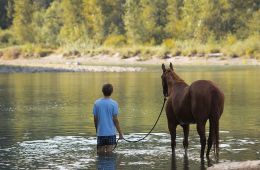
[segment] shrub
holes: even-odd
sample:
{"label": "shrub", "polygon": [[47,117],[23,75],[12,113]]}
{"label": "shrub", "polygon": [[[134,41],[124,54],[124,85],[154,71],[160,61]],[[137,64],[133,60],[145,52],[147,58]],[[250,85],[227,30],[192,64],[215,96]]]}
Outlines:
{"label": "shrub", "polygon": [[191,52],[191,56],[194,56],[198,53],[196,49],[193,49]]}
{"label": "shrub", "polygon": [[210,49],[210,53],[220,53],[221,52],[220,49],[215,48],[211,48],[213,49]]}
{"label": "shrub", "polygon": [[180,56],[182,53],[182,51],[178,50],[176,50],[174,54],[174,56]]}
{"label": "shrub", "polygon": [[245,52],[246,56],[252,57],[256,57],[256,59],[258,55],[259,57],[260,51],[260,43],[259,38],[260,40],[260,35],[258,34],[254,35],[253,35],[249,37],[244,41],[245,47]]}
{"label": "shrub", "polygon": [[2,57],[4,53],[2,52],[4,51],[0,51],[0,59]]}
{"label": "shrub", "polygon": [[175,44],[174,40],[170,39],[165,39],[162,44],[163,46],[169,49],[173,49],[176,48],[176,42]]}
{"label": "shrub", "polygon": [[226,41],[227,45],[232,45],[236,43],[237,42],[237,38],[233,35],[229,34],[228,36],[227,34]]}
{"label": "shrub", "polygon": [[11,32],[9,31],[11,30],[3,30],[5,31],[0,30],[0,46],[1,46],[5,47],[9,45],[13,45],[17,43],[16,42]]}
{"label": "shrub", "polygon": [[2,58],[6,60],[15,59],[19,58],[20,54],[21,56],[21,51],[20,49],[16,47],[11,47],[13,48],[8,48],[4,50],[3,49],[3,53]]}
{"label": "shrub", "polygon": [[122,35],[111,35],[107,37],[103,45],[106,46],[117,47],[121,47],[125,45],[126,43],[126,38]]}
{"label": "shrub", "polygon": [[233,44],[229,46],[224,44],[223,46],[224,48],[225,53],[230,56],[234,58],[238,57],[239,56],[249,57],[253,57],[257,58],[260,52],[260,43],[259,39],[260,37],[257,33],[256,35],[253,35],[244,40],[241,40],[237,41]]}
{"label": "shrub", "polygon": [[54,52],[53,51],[52,49],[45,48],[39,45],[29,44],[27,44],[21,47],[22,56],[25,58],[40,57],[44,57]]}

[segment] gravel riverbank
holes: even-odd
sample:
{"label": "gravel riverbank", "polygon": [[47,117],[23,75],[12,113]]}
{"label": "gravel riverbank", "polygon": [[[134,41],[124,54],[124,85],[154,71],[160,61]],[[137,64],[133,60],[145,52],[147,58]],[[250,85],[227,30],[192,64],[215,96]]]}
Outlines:
{"label": "gravel riverbank", "polygon": [[187,57],[183,56],[171,57],[163,59],[157,58],[152,58],[148,60],[142,61],[138,56],[124,59],[118,55],[108,56],[110,55],[99,55],[91,57],[84,56],[80,57],[64,57],[61,55],[53,54],[47,57],[32,59],[22,59],[6,60],[0,59],[0,73],[17,72],[136,72],[143,71],[145,67],[142,66],[153,65],[160,65],[163,63],[167,63],[171,62],[175,65],[200,65],[198,66],[212,65],[260,65],[260,61],[255,59],[235,58],[224,58],[213,56],[208,55],[207,57]]}

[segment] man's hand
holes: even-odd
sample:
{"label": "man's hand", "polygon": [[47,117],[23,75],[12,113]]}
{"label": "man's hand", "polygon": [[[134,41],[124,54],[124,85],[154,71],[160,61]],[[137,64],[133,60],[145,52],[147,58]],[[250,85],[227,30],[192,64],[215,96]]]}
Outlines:
{"label": "man's hand", "polygon": [[121,133],[119,133],[119,139],[123,139],[123,134]]}
{"label": "man's hand", "polygon": [[116,114],[114,117],[113,115],[113,120],[117,130],[119,133],[119,139],[123,139],[123,134],[121,130],[117,116]]}
{"label": "man's hand", "polygon": [[94,123],[96,131],[97,133],[97,125],[98,121],[97,123],[97,118],[98,117],[94,116]]}

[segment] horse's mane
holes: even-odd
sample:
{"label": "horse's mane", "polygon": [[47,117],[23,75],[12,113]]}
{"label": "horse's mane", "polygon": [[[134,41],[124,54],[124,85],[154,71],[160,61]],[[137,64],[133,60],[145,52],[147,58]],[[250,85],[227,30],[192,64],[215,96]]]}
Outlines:
{"label": "horse's mane", "polygon": [[184,80],[179,77],[173,70],[169,69],[167,69],[167,72],[171,73],[172,78],[177,82],[184,82]]}

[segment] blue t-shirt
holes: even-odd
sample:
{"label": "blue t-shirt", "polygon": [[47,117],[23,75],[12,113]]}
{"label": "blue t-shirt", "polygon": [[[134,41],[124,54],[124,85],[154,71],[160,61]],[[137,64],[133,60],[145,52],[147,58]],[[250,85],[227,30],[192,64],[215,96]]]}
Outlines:
{"label": "blue t-shirt", "polygon": [[118,106],[117,102],[110,98],[103,98],[96,100],[93,109],[93,113],[95,117],[96,115],[97,121],[97,136],[109,136],[116,135],[116,128],[114,124],[113,117],[113,116],[118,114]]}

